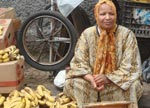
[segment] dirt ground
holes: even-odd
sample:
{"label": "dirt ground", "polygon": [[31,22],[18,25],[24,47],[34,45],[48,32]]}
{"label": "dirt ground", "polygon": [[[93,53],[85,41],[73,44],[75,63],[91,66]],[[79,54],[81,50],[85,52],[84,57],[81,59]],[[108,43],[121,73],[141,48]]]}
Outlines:
{"label": "dirt ground", "polygon": [[50,72],[46,71],[42,71],[34,68],[29,65],[26,63],[25,62],[24,69],[24,77],[25,75],[24,82],[24,86],[26,86],[30,87],[34,89],[37,89],[35,88],[39,85],[43,85],[49,89],[52,93],[54,95],[55,95],[62,91],[62,89],[57,88],[53,83],[53,81],[54,77],[52,77]]}

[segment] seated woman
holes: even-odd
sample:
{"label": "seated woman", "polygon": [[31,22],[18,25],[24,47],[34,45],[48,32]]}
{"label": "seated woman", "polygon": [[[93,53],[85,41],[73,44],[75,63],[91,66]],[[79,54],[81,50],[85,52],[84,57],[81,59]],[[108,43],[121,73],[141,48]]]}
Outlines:
{"label": "seated woman", "polygon": [[92,27],[90,27],[83,31],[77,43],[74,56],[70,64],[71,70],[67,74],[64,89],[64,93],[68,96],[77,101],[79,108],[82,108],[83,103],[91,103],[101,101],[130,101],[135,103],[138,107],[137,103],[142,94],[143,90],[140,80],[141,74],[142,73],[141,68],[141,60],[138,47],[137,42],[135,35],[131,30],[116,23],[117,17],[117,12],[116,8],[114,4],[111,0],[100,0],[95,6],[94,12],[97,25]]}

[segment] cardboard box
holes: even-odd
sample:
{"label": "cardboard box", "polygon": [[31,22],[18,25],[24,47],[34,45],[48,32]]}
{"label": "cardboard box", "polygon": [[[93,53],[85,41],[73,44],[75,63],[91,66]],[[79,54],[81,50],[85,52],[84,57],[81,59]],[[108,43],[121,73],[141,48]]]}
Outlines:
{"label": "cardboard box", "polygon": [[14,8],[0,8],[0,19],[11,19],[16,18],[16,13]]}
{"label": "cardboard box", "polygon": [[14,61],[12,61],[4,63],[0,63],[0,93],[10,93],[12,90],[17,89],[17,90],[21,89],[24,81],[24,57],[21,58],[21,59]]}
{"label": "cardboard box", "polygon": [[10,7],[11,8],[0,8],[0,19],[12,19],[14,28],[14,31],[16,31],[20,28],[21,24],[21,19],[17,18],[16,15],[15,9]]}
{"label": "cardboard box", "polygon": [[83,105],[83,108],[137,108],[136,105],[133,104],[133,103],[126,101],[112,101],[114,102],[110,101],[112,102],[108,101],[110,102],[102,102],[92,103],[88,103]]}
{"label": "cardboard box", "polygon": [[0,49],[3,49],[13,44],[15,44],[15,39],[16,41],[15,36],[15,34],[13,26],[12,19],[0,19],[0,24],[3,28],[2,35],[0,37]]}

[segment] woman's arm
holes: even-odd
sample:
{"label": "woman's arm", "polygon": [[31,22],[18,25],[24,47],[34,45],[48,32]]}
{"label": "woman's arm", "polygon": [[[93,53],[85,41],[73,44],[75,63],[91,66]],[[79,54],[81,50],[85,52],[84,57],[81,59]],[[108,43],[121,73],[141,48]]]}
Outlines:
{"label": "woman's arm", "polygon": [[118,67],[118,69],[117,69],[113,72],[107,75],[106,75],[109,80],[110,80],[121,88],[125,90],[127,90],[130,86],[135,80],[139,79],[139,78],[141,75],[141,60],[139,51],[136,38],[133,32],[132,31],[128,31],[127,35],[124,41],[125,41],[122,45],[122,54],[121,61]]}

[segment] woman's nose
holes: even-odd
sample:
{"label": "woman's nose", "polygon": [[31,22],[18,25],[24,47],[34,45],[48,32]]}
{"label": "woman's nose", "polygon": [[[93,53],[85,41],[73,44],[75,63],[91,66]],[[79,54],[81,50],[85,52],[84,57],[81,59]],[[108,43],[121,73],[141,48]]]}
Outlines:
{"label": "woman's nose", "polygon": [[110,19],[110,15],[108,14],[106,14],[106,19]]}

